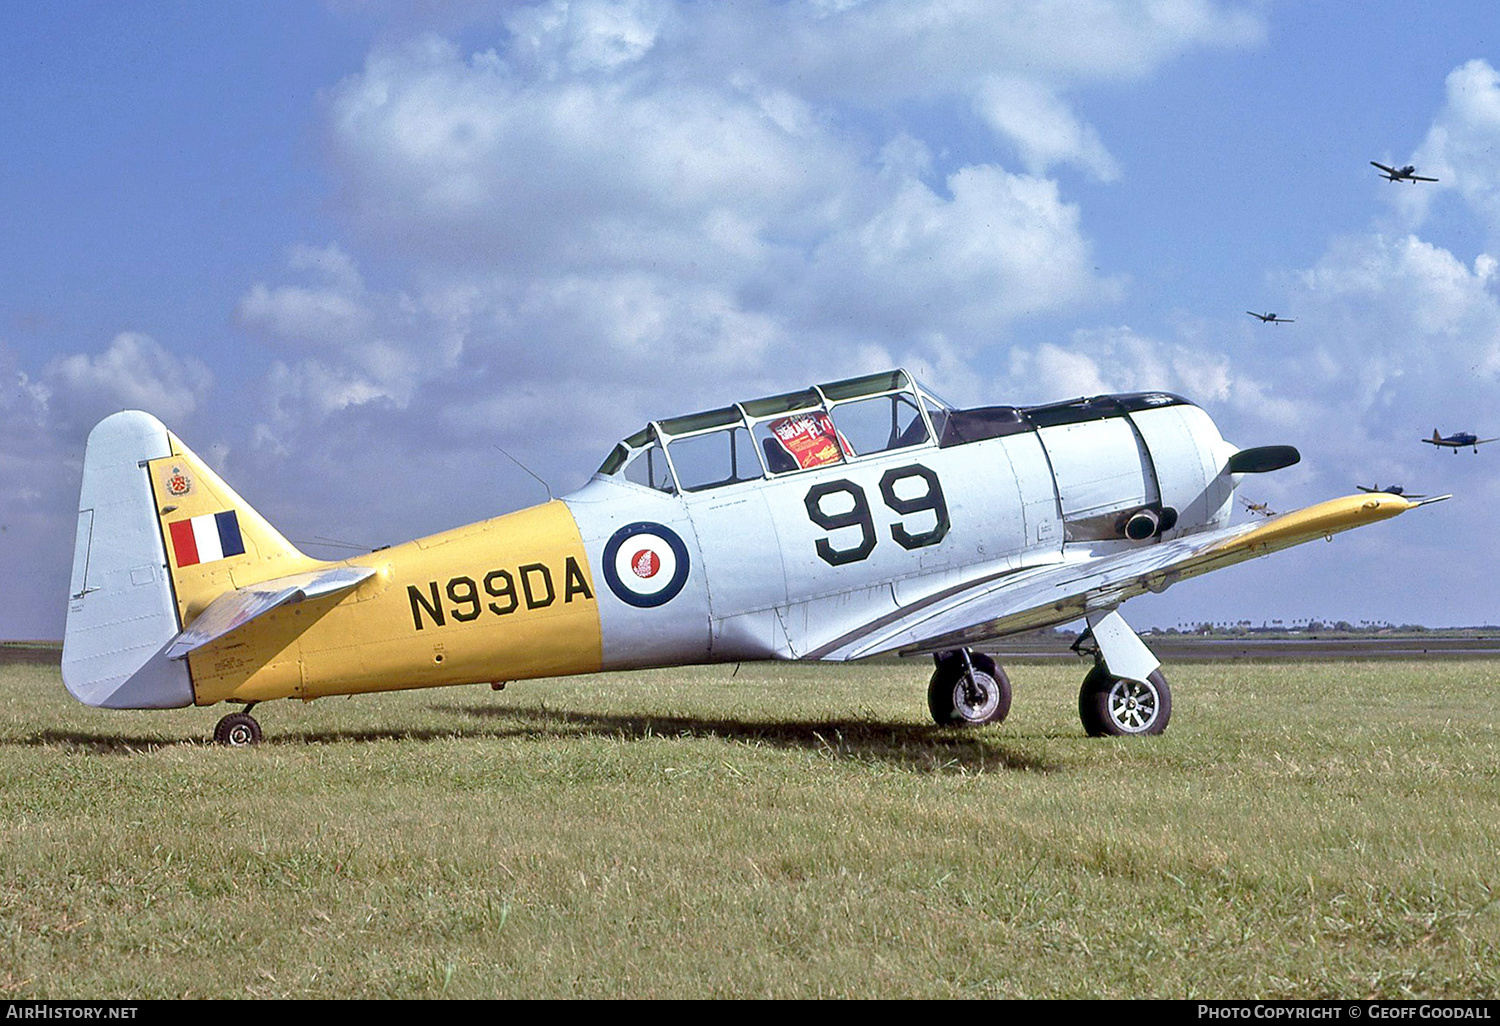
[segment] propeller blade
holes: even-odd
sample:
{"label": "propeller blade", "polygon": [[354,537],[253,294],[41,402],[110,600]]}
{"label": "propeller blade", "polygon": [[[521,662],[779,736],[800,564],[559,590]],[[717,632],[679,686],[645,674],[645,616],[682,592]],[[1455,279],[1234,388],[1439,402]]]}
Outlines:
{"label": "propeller blade", "polygon": [[1233,474],[1263,473],[1278,470],[1300,462],[1300,453],[1295,447],[1287,445],[1271,445],[1241,450],[1230,457],[1226,465],[1226,471]]}

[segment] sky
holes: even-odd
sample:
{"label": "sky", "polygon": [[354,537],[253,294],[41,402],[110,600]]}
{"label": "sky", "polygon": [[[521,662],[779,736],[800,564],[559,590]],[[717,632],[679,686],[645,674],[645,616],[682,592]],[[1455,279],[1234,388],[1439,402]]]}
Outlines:
{"label": "sky", "polygon": [[[738,0],[158,3],[16,0],[0,8],[0,639],[62,636],[84,443],[94,422],[125,407],[153,412],[289,538],[323,559],[410,539],[559,496],[583,485],[616,441],[652,420],[901,365],[955,404],[1028,404],[1116,391],[1169,390],[1198,402],[1235,445],[1295,444],[1298,466],[1245,481],[1240,494],[1280,511],[1387,484],[1455,497],[1387,522],[1198,578],[1124,607],[1134,627],[1320,619],[1448,626],[1499,623],[1500,444],[1455,454],[1420,443],[1436,429],[1500,436],[1500,23],[1490,2],[1318,4],[1248,0]],[[1415,165],[1438,183],[1389,184],[1369,161]],[[1263,325],[1246,311],[1275,311],[1295,324]]]}

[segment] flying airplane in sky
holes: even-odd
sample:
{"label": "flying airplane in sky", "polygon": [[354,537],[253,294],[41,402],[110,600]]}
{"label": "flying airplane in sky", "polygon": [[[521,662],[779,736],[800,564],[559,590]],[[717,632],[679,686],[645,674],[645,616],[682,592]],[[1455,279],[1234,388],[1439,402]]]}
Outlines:
{"label": "flying airplane in sky", "polygon": [[1429,182],[1438,182],[1438,178],[1415,175],[1415,166],[1409,164],[1399,168],[1390,167],[1371,160],[1370,163],[1382,171],[1385,178],[1390,182],[1405,181],[1413,183],[1420,181]]}
{"label": "flying airplane in sky", "polygon": [[1426,494],[1408,494],[1401,485],[1393,485],[1383,488],[1376,486],[1367,487],[1362,485],[1355,485],[1359,490],[1368,493],[1383,493],[1406,497],[1412,500],[1426,498]]}
{"label": "flying airplane in sky", "polygon": [[1259,319],[1264,323],[1294,323],[1295,319],[1282,318],[1274,313],[1267,313],[1263,314],[1252,311],[1245,311],[1250,315]]}
{"label": "flying airplane in sky", "polygon": [[1494,441],[1500,439],[1494,438],[1481,439],[1472,433],[1460,432],[1447,436],[1442,436],[1436,428],[1431,438],[1421,440],[1436,447],[1448,447],[1454,450],[1455,456],[1459,448],[1468,447],[1473,447],[1475,453],[1478,453],[1478,445]]}
{"label": "flying airplane in sky", "polygon": [[884,653],[933,656],[927,708],[938,724],[999,723],[1011,705],[1010,679],[978,646],[1009,634],[1082,620],[1089,626],[1076,648],[1095,660],[1080,689],[1080,714],[1089,735],[1157,734],[1168,725],[1172,699],[1159,662],[1120,616],[1121,602],[1220,567],[1393,516],[1421,505],[1390,494],[1346,496],[1253,524],[1229,524],[1240,477],[1280,469],[1301,459],[1290,445],[1240,450],[1225,441],[1204,410],[1177,395],[1155,392],[1100,396],[1038,406],[953,407],[897,369],[650,423],[615,446],[588,484],[562,499],[335,562],[304,556],[154,416],[127,410],[100,421],[87,440],[62,663],[64,684],[82,703],[107,708],[167,708],[233,702],[245,707],[219,720],[215,740],[236,746],[260,740],[252,708],[265,701],[668,666],[763,659],[846,661]]}
{"label": "flying airplane in sky", "polygon": [[1241,500],[1247,511],[1255,514],[1269,517],[1278,515],[1276,512],[1270,509],[1267,503],[1258,503],[1250,501],[1248,498],[1241,497]]}

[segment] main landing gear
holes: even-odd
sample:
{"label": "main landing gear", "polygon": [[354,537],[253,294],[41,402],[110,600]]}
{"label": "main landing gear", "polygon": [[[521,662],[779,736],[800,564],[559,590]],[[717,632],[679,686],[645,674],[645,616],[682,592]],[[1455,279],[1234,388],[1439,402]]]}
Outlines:
{"label": "main landing gear", "polygon": [[1114,736],[1158,735],[1166,729],[1171,713],[1171,694],[1158,660],[1116,611],[1089,615],[1089,628],[1072,647],[1076,652],[1093,655],[1095,664],[1083,681],[1079,697],[1079,714],[1086,732],[1093,737]]}
{"label": "main landing gear", "polygon": [[963,649],[935,654],[936,668],[929,683],[928,702],[932,718],[940,725],[982,725],[1003,722],[1010,709],[1012,690],[1008,677],[989,656]]}
{"label": "main landing gear", "polygon": [[260,743],[262,736],[261,727],[256,719],[249,714],[255,703],[247,703],[242,711],[226,715],[217,724],[214,733],[214,741],[218,744],[234,747],[244,747]]}
{"label": "main landing gear", "polygon": [[1171,715],[1171,694],[1165,678],[1159,669],[1152,671],[1144,681],[1115,676],[1100,662],[1086,676],[1079,694],[1079,713],[1086,732],[1093,737],[1161,734],[1165,730]]}
{"label": "main landing gear", "polygon": [[[1157,659],[1115,611],[1089,615],[1089,628],[1072,648],[1081,654],[1093,656],[1094,665],[1085,678],[1079,693],[1079,716],[1087,734],[1092,737],[1158,735],[1166,729],[1171,715],[1171,692]],[[964,649],[935,654],[936,666],[928,688],[928,705],[934,721],[940,725],[977,726],[1002,722],[1010,709],[1012,690],[1008,677],[990,656]]]}

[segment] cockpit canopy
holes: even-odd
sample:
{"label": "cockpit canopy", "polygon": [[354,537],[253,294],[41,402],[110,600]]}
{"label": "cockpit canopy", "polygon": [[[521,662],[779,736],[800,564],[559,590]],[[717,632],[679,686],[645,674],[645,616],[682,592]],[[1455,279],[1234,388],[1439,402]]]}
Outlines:
{"label": "cockpit canopy", "polygon": [[874,457],[891,451],[935,445],[945,447],[1071,422],[1100,419],[1150,407],[1186,403],[1170,393],[1146,393],[1088,398],[1036,407],[999,406],[957,410],[899,368],[676,418],[652,422],[617,445],[597,473],[666,492],[695,492]]}

